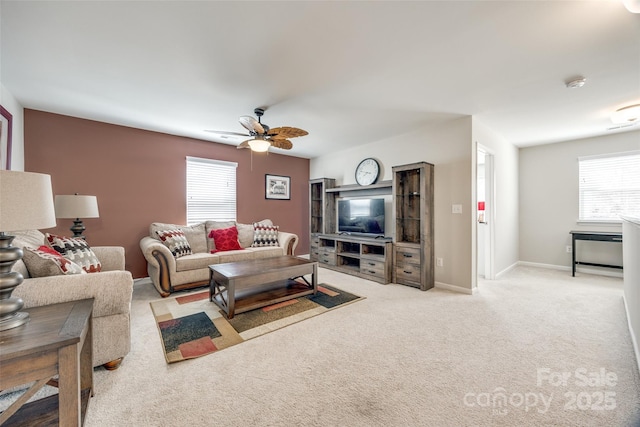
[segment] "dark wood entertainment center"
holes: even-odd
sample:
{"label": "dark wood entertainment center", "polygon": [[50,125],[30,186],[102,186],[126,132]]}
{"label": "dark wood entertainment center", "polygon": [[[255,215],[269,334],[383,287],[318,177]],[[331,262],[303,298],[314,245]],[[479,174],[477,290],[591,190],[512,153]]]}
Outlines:
{"label": "dark wood entertainment center", "polygon": [[[397,283],[427,290],[434,286],[433,213],[433,187],[434,165],[424,162],[392,167],[393,179],[365,186],[355,185],[336,186],[333,178],[321,178],[310,180],[310,259],[324,267],[384,284]],[[338,198],[356,198],[390,194],[392,198],[392,237],[372,236],[342,233],[337,233],[337,220],[336,207]]]}

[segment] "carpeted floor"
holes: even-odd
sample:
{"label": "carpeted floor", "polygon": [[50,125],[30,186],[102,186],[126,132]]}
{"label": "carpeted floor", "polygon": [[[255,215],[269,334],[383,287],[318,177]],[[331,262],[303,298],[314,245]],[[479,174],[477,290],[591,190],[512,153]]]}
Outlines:
{"label": "carpeted floor", "polygon": [[382,285],[320,268],[319,279],[367,299],[259,337],[208,356],[168,365],[159,349],[160,339],[148,302],[159,298],[150,284],[136,283],[132,311],[132,350],[118,371],[95,370],[95,396],[91,399],[85,426],[364,426],[626,426],[640,420],[640,380],[623,307],[621,279],[581,274],[573,279],[568,272],[519,266],[498,281],[482,282],[476,295],[464,295],[436,289],[425,292],[399,285]]}

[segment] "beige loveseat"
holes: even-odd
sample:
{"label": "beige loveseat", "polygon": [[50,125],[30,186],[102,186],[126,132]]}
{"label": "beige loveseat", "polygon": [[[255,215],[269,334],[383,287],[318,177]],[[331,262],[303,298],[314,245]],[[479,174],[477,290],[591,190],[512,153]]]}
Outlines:
{"label": "beige loveseat", "polygon": [[[13,292],[11,296],[20,297],[24,302],[24,308],[40,306],[90,298],[94,298],[93,313],[93,367],[104,365],[108,369],[116,369],[130,350],[130,314],[133,286],[133,279],[131,273],[125,270],[125,255],[123,247],[91,247],[101,264],[102,271],[94,273],[41,277],[31,278],[24,262],[20,259],[12,269],[20,272],[25,279]],[[22,248],[26,246],[36,249],[44,243],[44,235],[38,230],[23,232],[10,232],[16,237],[11,245]]]}
{"label": "beige loveseat", "polygon": [[[206,222],[191,226],[161,223],[154,223],[150,225],[149,236],[141,239],[140,246],[147,262],[147,268],[150,279],[162,297],[166,297],[176,291],[205,286],[209,283],[210,273],[208,266],[214,264],[288,255],[293,255],[298,242],[298,235],[278,230],[278,246],[252,247],[254,240],[254,229],[253,224],[244,224],[233,221],[206,221]],[[178,257],[174,257],[171,251],[161,241],[156,232],[169,229],[178,229],[183,231],[193,254]],[[214,229],[224,229],[235,225],[238,231],[238,241],[242,249],[211,253],[215,248],[213,240],[208,238],[210,231]],[[272,221],[267,219],[257,222],[269,226],[273,226]]]}

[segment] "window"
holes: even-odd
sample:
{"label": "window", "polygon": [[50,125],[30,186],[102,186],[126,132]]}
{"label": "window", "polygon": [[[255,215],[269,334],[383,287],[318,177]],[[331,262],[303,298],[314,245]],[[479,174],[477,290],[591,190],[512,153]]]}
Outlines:
{"label": "window", "polygon": [[191,157],[186,158],[187,169],[187,225],[200,223],[209,220],[235,221],[236,217],[236,173],[237,163]]}
{"label": "window", "polygon": [[579,157],[579,220],[596,221],[620,221],[619,215],[631,215],[638,216],[640,212],[640,152],[634,152],[584,157]]}

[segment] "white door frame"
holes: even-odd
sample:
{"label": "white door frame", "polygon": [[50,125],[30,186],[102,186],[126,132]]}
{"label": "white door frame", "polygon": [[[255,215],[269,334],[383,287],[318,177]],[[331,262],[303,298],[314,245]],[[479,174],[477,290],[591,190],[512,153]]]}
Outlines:
{"label": "white door frame", "polygon": [[[495,225],[496,221],[495,196],[495,160],[494,153],[488,148],[477,142],[477,151],[485,153],[485,219],[487,230],[484,247],[483,246],[485,264],[484,267],[485,279],[494,280],[495,276],[494,262],[495,258]],[[476,219],[477,217],[477,202],[476,204]]]}

